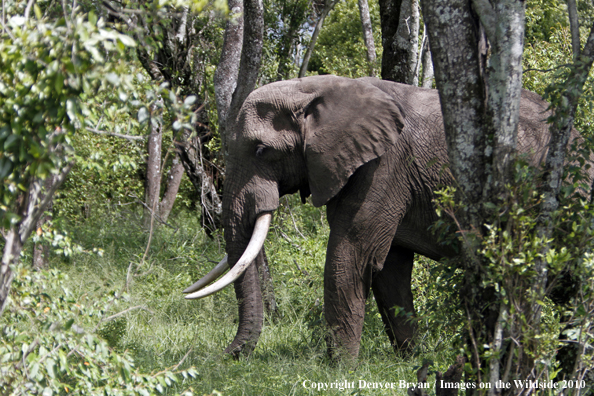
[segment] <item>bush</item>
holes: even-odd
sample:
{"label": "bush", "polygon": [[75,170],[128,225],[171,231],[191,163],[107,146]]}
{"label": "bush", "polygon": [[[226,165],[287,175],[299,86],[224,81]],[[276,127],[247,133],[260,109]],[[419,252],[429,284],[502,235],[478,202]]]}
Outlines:
{"label": "bush", "polygon": [[[109,395],[148,395],[161,394],[182,378],[195,377],[197,372],[193,367],[182,371],[175,371],[176,367],[149,374],[141,373],[134,365],[133,359],[126,351],[119,353],[110,348],[107,341],[98,336],[96,330],[103,317],[103,312],[107,311],[116,296],[109,296],[93,301],[84,295],[77,302],[67,288],[68,277],[58,270],[35,272],[20,267],[15,269],[16,274],[11,293],[11,303],[0,320],[3,329],[0,338],[0,394],[5,395]],[[109,322],[102,329],[108,336],[109,342],[116,332],[107,330],[117,329],[118,322]],[[192,395],[192,389],[188,388],[179,394]]]}

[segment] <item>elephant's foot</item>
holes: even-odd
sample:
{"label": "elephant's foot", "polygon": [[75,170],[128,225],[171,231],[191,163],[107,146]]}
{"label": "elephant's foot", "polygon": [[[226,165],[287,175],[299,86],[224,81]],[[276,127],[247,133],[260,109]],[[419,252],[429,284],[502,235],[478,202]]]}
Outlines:
{"label": "elephant's foot", "polygon": [[[356,363],[358,357],[360,346],[360,340],[361,332],[352,328],[350,334],[346,334],[343,328],[339,330],[336,326],[333,332],[330,327],[326,339],[328,355],[329,359],[334,363],[341,363],[352,364]],[[353,324],[359,323],[354,319]],[[361,330],[362,328],[362,322],[361,324]]]}
{"label": "elephant's foot", "polygon": [[259,337],[259,333],[257,336],[252,339],[244,340],[240,338],[236,337],[232,343],[224,350],[224,352],[231,355],[236,359],[237,359],[242,355],[246,357],[250,356],[253,351],[254,350]]}

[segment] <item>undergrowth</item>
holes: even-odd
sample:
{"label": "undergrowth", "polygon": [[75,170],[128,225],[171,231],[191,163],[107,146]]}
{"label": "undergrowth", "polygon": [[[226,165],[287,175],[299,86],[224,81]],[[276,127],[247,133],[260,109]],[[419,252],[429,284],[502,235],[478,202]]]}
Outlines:
{"label": "undergrowth", "polygon": [[[449,333],[430,319],[425,309],[441,299],[432,286],[435,280],[430,275],[431,261],[417,258],[413,283],[420,326],[416,348],[409,356],[395,356],[372,296],[368,302],[359,358],[356,364],[337,364],[327,360],[323,314],[323,270],[328,229],[324,210],[298,204],[295,196],[281,201],[265,245],[269,259],[278,309],[273,315],[267,315],[258,345],[250,357],[235,360],[222,352],[234,337],[237,326],[237,305],[232,286],[206,299],[190,301],[184,299],[181,291],[209,271],[225,253],[221,234],[206,236],[195,213],[181,212],[169,220],[172,227],[162,226],[155,230],[147,250],[149,236],[136,212],[120,210],[89,217],[76,224],[62,224],[76,244],[82,245],[84,252],[101,251],[102,255],[82,253],[67,257],[56,255],[51,256],[51,272],[62,280],[52,287],[52,298],[66,299],[80,305],[81,300],[97,306],[91,315],[83,311],[72,316],[85,333],[97,336],[106,351],[123,356],[134,364],[132,371],[156,374],[166,369],[171,373],[189,369],[194,376],[177,374],[178,380],[158,391],[171,396],[188,390],[197,395],[210,394],[215,390],[225,395],[296,395],[317,393],[317,383],[336,386],[325,394],[385,394],[406,395],[407,388],[399,388],[400,381],[416,382],[416,371],[425,359],[433,361],[433,369],[445,371],[457,352],[451,348]],[[367,383],[396,383],[396,389],[378,389],[362,387],[360,381]],[[2,326],[15,319],[6,313],[0,320]],[[354,389],[335,389],[346,380]],[[27,263],[31,261],[29,248],[22,261]],[[12,340],[16,349],[21,349],[17,340]]]}

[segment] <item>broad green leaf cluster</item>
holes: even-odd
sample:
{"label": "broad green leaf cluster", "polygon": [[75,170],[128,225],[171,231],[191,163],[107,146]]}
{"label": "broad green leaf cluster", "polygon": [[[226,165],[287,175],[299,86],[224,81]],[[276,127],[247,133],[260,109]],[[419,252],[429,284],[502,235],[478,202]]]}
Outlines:
{"label": "broad green leaf cluster", "polygon": [[62,18],[53,22],[44,19],[39,8],[35,5],[35,18],[26,19],[21,15],[9,15],[0,46],[0,146],[0,177],[0,220],[5,228],[19,220],[16,213],[17,195],[27,190],[32,179],[46,179],[50,174],[58,172],[73,156],[70,145],[72,133],[83,125],[83,119],[88,113],[88,108],[81,98],[83,94],[91,95],[104,81],[110,64],[105,59],[136,45],[129,37],[107,28],[92,14],[69,19]]}
{"label": "broad green leaf cluster", "polygon": [[[109,347],[107,342],[96,334],[96,329],[117,296],[107,295],[97,301],[86,295],[77,299],[68,289],[68,276],[57,270],[34,272],[19,266],[12,289],[10,307],[0,319],[0,394],[7,395],[94,395],[114,396],[135,395],[144,396],[164,394],[165,390],[197,375],[197,371],[193,368],[181,371],[167,369],[154,373],[145,374],[135,367],[133,359],[128,352],[117,352]],[[178,394],[193,395],[192,390],[188,389]]]}

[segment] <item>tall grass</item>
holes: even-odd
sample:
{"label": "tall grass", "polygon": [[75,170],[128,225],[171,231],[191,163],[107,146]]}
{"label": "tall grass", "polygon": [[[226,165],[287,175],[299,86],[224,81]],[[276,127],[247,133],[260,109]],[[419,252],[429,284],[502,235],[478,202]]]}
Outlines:
{"label": "tall grass", "polygon": [[425,259],[416,264],[414,288],[419,300],[420,329],[417,346],[411,355],[404,357],[395,355],[385,334],[382,321],[371,297],[368,303],[359,359],[356,364],[337,364],[327,360],[323,316],[323,270],[328,229],[323,210],[296,203],[296,197],[282,200],[265,245],[271,267],[278,310],[273,316],[267,315],[258,345],[250,357],[235,360],[222,352],[234,337],[237,326],[237,305],[232,287],[213,296],[197,301],[185,301],[181,291],[211,269],[225,253],[221,235],[206,236],[195,213],[180,212],[169,221],[174,227],[161,226],[154,231],[150,246],[146,249],[149,236],[135,212],[111,212],[66,226],[73,239],[87,249],[102,248],[104,255],[81,254],[67,259],[53,255],[51,265],[68,274],[70,291],[75,299],[84,296],[100,298],[106,295],[121,295],[103,315],[103,319],[128,309],[126,313],[112,320],[100,322],[98,332],[114,349],[130,351],[137,365],[149,373],[180,364],[179,368],[196,367],[199,375],[168,391],[168,396],[192,386],[196,394],[210,394],[214,389],[226,395],[298,395],[319,393],[311,387],[312,383],[354,382],[355,389],[327,390],[324,394],[385,394],[406,395],[406,388],[383,389],[359,389],[359,380],[370,382],[416,382],[416,370],[426,358],[432,360],[435,368],[444,371],[456,354],[447,335],[435,328],[435,323],[423,319],[429,302],[440,298],[431,290],[430,265]]}

